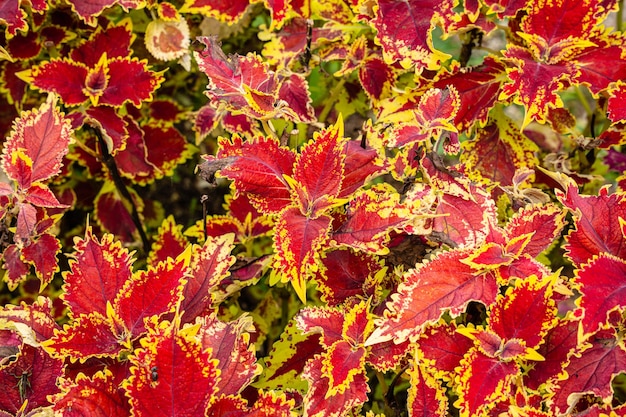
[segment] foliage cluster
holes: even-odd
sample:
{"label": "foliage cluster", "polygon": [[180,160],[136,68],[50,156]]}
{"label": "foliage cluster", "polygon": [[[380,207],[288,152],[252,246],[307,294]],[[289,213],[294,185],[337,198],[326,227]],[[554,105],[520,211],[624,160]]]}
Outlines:
{"label": "foliage cluster", "polygon": [[0,317],[0,417],[9,416],[450,416],[626,416],[626,156],[626,38],[622,32],[622,3],[615,0],[289,0],[5,0],[0,8],[0,136],[5,138],[1,155],[0,216],[3,274]]}

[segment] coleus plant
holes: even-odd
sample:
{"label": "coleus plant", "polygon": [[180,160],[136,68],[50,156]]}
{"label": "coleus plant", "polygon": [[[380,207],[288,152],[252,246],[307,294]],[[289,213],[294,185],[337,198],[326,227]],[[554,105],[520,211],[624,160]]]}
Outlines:
{"label": "coleus plant", "polygon": [[[10,1],[1,6],[0,83],[3,141],[0,213],[4,284],[0,314],[0,415],[139,416],[169,415],[212,416],[419,416],[626,416],[626,219],[624,142],[626,57],[621,17],[623,4],[616,1],[364,1],[258,2],[105,0],[89,2]],[[208,215],[198,221],[201,194]],[[171,203],[185,193],[183,210]]]}

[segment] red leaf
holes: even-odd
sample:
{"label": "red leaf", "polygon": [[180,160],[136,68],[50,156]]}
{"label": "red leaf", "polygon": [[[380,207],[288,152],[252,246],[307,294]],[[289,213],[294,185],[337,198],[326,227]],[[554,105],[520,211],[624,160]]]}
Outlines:
{"label": "red leaf", "polygon": [[304,407],[306,415],[313,416],[339,417],[347,415],[350,410],[363,404],[367,399],[367,395],[370,391],[364,368],[352,376],[352,382],[341,390],[334,392],[330,391],[330,382],[327,376],[325,376],[322,370],[323,366],[323,357],[317,354],[314,359],[308,362],[304,370],[303,376],[309,383],[309,389],[306,394],[304,400]]}
{"label": "red leaf", "polygon": [[89,117],[90,122],[95,124],[100,127],[100,131],[104,139],[107,144],[108,152],[113,156],[126,147],[129,134],[128,126],[128,122],[116,112],[114,108],[106,106],[92,107],[85,111]]}
{"label": "red leaf", "polygon": [[[127,208],[125,202],[119,194],[113,182],[108,179],[105,183],[94,201],[95,205],[95,219],[102,228],[114,235],[119,239],[125,242],[130,242],[135,241],[136,227],[130,214],[130,208]],[[144,203],[133,189],[128,189],[135,202],[139,212],[143,212]]]}
{"label": "red leaf", "polygon": [[469,68],[463,67],[452,73],[444,76],[433,85],[436,87],[442,89],[448,86],[453,86],[459,94],[460,101],[458,110],[454,119],[454,124],[457,128],[462,129],[468,128],[478,121],[481,126],[485,124],[487,120],[489,111],[497,101],[500,90],[505,69],[501,63],[495,60],[492,56],[488,56],[481,65]]}
{"label": "red leaf", "polygon": [[312,140],[305,144],[301,152],[296,159],[293,175],[293,190],[298,199],[300,209],[303,215],[314,218],[323,212],[328,210],[328,207],[335,203],[335,199],[340,192],[345,163],[345,156],[343,152],[345,140],[343,136],[343,123],[340,119],[336,125],[326,129],[320,133],[316,132]]}
{"label": "red leaf", "polygon": [[211,359],[209,351],[204,351],[197,339],[183,330],[177,330],[172,323],[162,322],[158,328],[150,329],[148,335],[141,340],[141,347],[129,359],[133,365],[130,369],[131,377],[123,383],[123,387],[130,400],[132,415],[139,417],[144,416],[175,415],[180,416],[202,416],[216,391],[218,378],[217,361]]}
{"label": "red leaf", "polygon": [[557,189],[557,196],[562,203],[574,213],[574,219],[576,228],[567,235],[565,248],[570,259],[577,265],[587,262],[594,256],[605,252],[626,260],[626,242],[620,226],[620,218],[626,219],[626,201],[623,196],[616,194],[609,195],[607,188],[602,188],[597,196],[579,196],[576,185],[570,185],[565,195]]}
{"label": "red leaf", "polygon": [[416,65],[419,69],[422,65],[435,69],[441,60],[447,57],[444,53],[435,53],[432,49],[431,31],[435,26],[434,18],[438,10],[443,8],[442,2],[430,0],[412,0],[400,3],[390,0],[383,0],[378,3],[376,18],[371,22],[378,32],[377,39],[383,47],[385,61],[390,62],[398,60],[406,68]]}
{"label": "red leaf", "polygon": [[434,368],[445,373],[445,375],[452,378],[454,374],[454,370],[459,364],[463,357],[474,344],[471,339],[457,332],[455,323],[449,324],[440,324],[432,326],[427,326],[417,341],[420,350],[423,354],[424,358],[433,364]]}
{"label": "red leaf", "polygon": [[358,141],[347,141],[343,152],[345,156],[343,177],[341,183],[341,191],[338,197],[343,198],[350,196],[361,187],[369,180],[376,176],[381,174],[387,170],[389,165],[387,161],[379,161],[377,151],[372,148],[363,148]]}
{"label": "red leaf", "polygon": [[[514,239],[527,233],[532,233],[531,240],[522,248],[523,252],[534,258],[542,252],[559,236],[565,225],[565,212],[554,204],[549,204],[545,205],[532,205],[526,206],[515,213],[506,225],[505,232],[508,241],[510,242]],[[506,248],[513,253],[518,253],[516,248],[509,246]]]}
{"label": "red leaf", "polygon": [[109,74],[110,78],[104,91],[98,102],[102,105],[109,105],[117,107],[129,102],[135,106],[140,107],[143,101],[148,101],[152,100],[153,93],[160,85],[165,80],[161,73],[156,73],[149,70],[147,66],[147,62],[134,59],[129,59],[117,58],[108,62]]}
{"label": "red leaf", "polygon": [[323,293],[321,297],[329,306],[337,306],[353,296],[362,296],[367,297],[376,293],[378,275],[382,273],[384,268],[375,256],[369,254],[348,249],[340,249],[324,253],[317,276],[318,289]]}
{"label": "red leaf", "polygon": [[454,250],[438,254],[431,261],[419,265],[414,269],[406,273],[396,292],[391,297],[383,316],[377,322],[377,327],[366,343],[371,345],[393,339],[397,344],[406,340],[416,341],[426,323],[437,321],[445,310],[449,310],[453,316],[464,310],[470,301],[479,301],[487,305],[491,304],[497,295],[498,287],[493,275],[488,273],[478,275],[468,266],[460,261],[467,256],[468,251]]}
{"label": "red leaf", "polygon": [[3,267],[6,271],[4,279],[10,290],[14,290],[23,279],[25,279],[30,270],[30,266],[26,262],[21,259],[21,251],[16,244],[10,244],[3,252],[2,257],[4,262]]}
{"label": "red leaf", "polygon": [[546,383],[549,379],[554,378],[561,372],[569,360],[570,354],[578,344],[577,334],[579,327],[579,321],[575,320],[565,319],[560,321],[558,325],[548,331],[544,338],[544,342],[536,351],[544,357],[544,361],[535,362],[525,378],[524,382],[527,387],[533,390],[537,390],[542,384]]}
{"label": "red leaf", "polygon": [[310,96],[308,84],[305,78],[298,74],[293,74],[288,78],[284,79],[280,86],[278,98],[288,104],[283,110],[287,114],[289,114],[291,120],[299,122],[310,123],[315,121],[315,113],[312,104],[312,100]]}
{"label": "red leaf", "polygon": [[131,268],[133,261],[128,250],[122,246],[121,242],[114,240],[114,236],[110,234],[105,234],[100,241],[92,234],[92,228],[88,227],[84,239],[76,241],[74,247],[75,251],[69,262],[70,270],[64,273],[65,284],[63,288],[64,292],[62,298],[69,309],[70,318],[97,311],[102,317],[107,315],[107,303],[112,303],[118,293],[127,281],[131,280],[132,273]]}
{"label": "red leaf", "polygon": [[514,378],[522,373],[515,361],[503,362],[496,358],[492,358],[485,355],[477,348],[472,348],[461,363],[460,375],[459,398],[455,404],[460,410],[460,415],[465,417],[481,415],[494,406],[496,402],[507,398],[511,392],[511,384]]}
{"label": "red leaf", "polygon": [[21,412],[26,416],[30,410],[50,405],[46,395],[52,395],[58,392],[57,379],[62,375],[63,361],[51,358],[43,349],[24,344],[17,355],[15,355],[15,360],[9,361],[0,368],[0,384],[3,388],[3,393],[0,397],[0,409],[17,415],[26,400],[25,408]]}
{"label": "red leaf", "polygon": [[151,248],[147,261],[149,265],[156,266],[160,260],[170,258],[174,259],[183,252],[189,243],[182,232],[182,225],[177,225],[173,215],[169,215],[163,222],[159,228]]}
{"label": "red leaf", "polygon": [[141,4],[141,0],[96,0],[85,2],[78,0],[69,0],[72,8],[79,16],[86,23],[91,26],[95,26],[97,22],[96,18],[107,8],[119,3],[126,9],[134,9],[139,8]]}
{"label": "red leaf", "polygon": [[220,371],[216,389],[222,394],[227,395],[240,394],[261,372],[261,366],[256,363],[256,353],[254,344],[250,343],[250,336],[254,331],[254,325],[250,316],[240,316],[237,320],[227,323],[220,321],[215,314],[209,316],[204,316],[196,320],[196,324],[201,324],[198,333],[198,337],[204,350],[210,349],[212,358],[218,360],[217,367]]}
{"label": "red leaf", "polygon": [[61,395],[57,395],[54,403],[54,407],[55,412],[65,415],[88,416],[93,417],[127,417],[130,413],[130,408],[126,397],[123,390],[118,388],[118,384],[114,382],[115,376],[108,370],[98,373],[92,378],[88,378],[84,374],[80,374],[74,383]]}
{"label": "red leaf", "polygon": [[97,312],[87,314],[82,314],[75,317],[71,324],[64,325],[63,329],[59,331],[55,331],[54,336],[42,344],[51,356],[61,359],[71,358],[73,360],[84,360],[91,357],[109,357],[114,358],[122,351],[123,347],[120,343],[125,342],[124,335],[119,335],[114,333],[115,329],[111,322],[108,318]]}
{"label": "red leaf", "polygon": [[208,237],[202,247],[193,246],[192,258],[186,285],[183,290],[183,298],[180,308],[183,322],[191,322],[208,308],[212,308],[211,303],[213,297],[211,293],[219,283],[230,275],[229,268],[235,263],[235,257],[230,254],[233,249],[233,235],[224,235],[217,237]]}
{"label": "red leaf", "polygon": [[[8,304],[0,309],[0,318],[7,323],[22,323],[26,325],[30,331],[32,331],[36,342],[42,342],[50,338],[59,326],[52,315],[52,301],[48,298],[44,297],[40,297],[30,305],[23,302],[18,306]],[[20,347],[23,341],[19,336],[17,346]],[[12,331],[11,334],[16,335]]]}
{"label": "red leaf", "polygon": [[305,217],[298,208],[289,207],[282,211],[276,221],[275,226],[274,249],[275,247],[274,266],[280,272],[282,282],[290,281],[302,302],[306,299],[306,278],[317,269],[317,264],[323,245],[327,242],[332,220],[329,216],[323,214],[314,219]]}
{"label": "red leaf", "polygon": [[383,254],[388,251],[389,233],[394,230],[401,230],[410,218],[416,218],[416,214],[411,212],[408,206],[400,202],[400,195],[387,184],[380,184],[369,189],[358,192],[349,203],[347,211],[347,219],[337,227],[332,236],[334,243],[338,245],[343,245],[360,250]]}
{"label": "red leaf", "polygon": [[58,94],[64,104],[68,106],[80,105],[88,100],[88,96],[83,92],[83,88],[88,75],[89,69],[84,64],[71,61],[67,59],[62,59],[43,63],[32,69],[32,85],[41,90],[51,92]]}
{"label": "red leaf", "polygon": [[130,339],[137,337],[146,331],[145,320],[153,316],[160,316],[166,313],[171,313],[181,301],[183,286],[186,281],[186,276],[188,260],[181,256],[175,260],[168,258],[164,261],[159,262],[155,267],[149,266],[147,271],[140,271],[134,274],[132,279],[128,280],[120,290],[113,303],[113,307],[117,315],[124,324]]}
{"label": "red leaf", "polygon": [[577,272],[577,280],[582,296],[580,300],[580,306],[584,311],[581,323],[584,334],[592,333],[606,324],[609,312],[617,309],[626,307],[626,260],[604,253],[594,257],[587,263],[582,265]]}
{"label": "red leaf", "polygon": [[408,372],[410,378],[411,384],[408,392],[407,407],[411,416],[434,416],[444,417],[448,415],[448,400],[446,396],[446,390],[440,381],[428,373],[426,367],[422,365],[418,365],[416,360],[413,366]]}
{"label": "red leaf", "polygon": [[33,183],[27,188],[23,190],[25,195],[24,201],[38,207],[59,208],[68,208],[68,206],[59,202],[57,198],[47,185],[40,183]]}
{"label": "red leaf", "polygon": [[609,403],[613,395],[611,384],[613,377],[626,369],[626,353],[622,343],[616,340],[613,330],[604,330],[596,334],[589,340],[590,344],[579,355],[572,355],[563,375],[551,391],[555,393],[550,402],[550,409],[557,414],[569,413],[578,400],[585,394],[592,394],[601,397],[604,403]]}
{"label": "red leaf", "polygon": [[[23,112],[20,118],[14,122],[14,128],[4,145],[1,162],[6,174],[13,180],[22,179],[19,183],[20,188],[29,188],[32,183],[49,179],[58,174],[62,165],[62,159],[68,151],[68,147],[71,137],[71,128],[70,123],[56,107],[56,99],[54,95],[49,95],[47,101],[36,110]],[[15,158],[22,159],[29,165],[30,175],[26,178],[22,176]],[[18,158],[17,152],[24,156]]]}
{"label": "red leaf", "polygon": [[504,296],[499,296],[496,301],[491,307],[488,319],[489,329],[502,338],[504,343],[517,338],[528,348],[535,349],[543,342],[545,333],[555,325],[556,309],[555,301],[552,297],[554,278],[540,279],[536,277],[530,277],[524,280],[517,281],[513,287],[509,287]]}
{"label": "red leaf", "polygon": [[608,100],[608,111],[610,118],[613,122],[622,122],[626,121],[626,85],[620,84],[615,91],[613,91]]}
{"label": "red leaf", "polygon": [[53,279],[55,273],[59,271],[57,256],[61,250],[61,245],[58,239],[53,234],[45,233],[22,249],[22,256],[25,262],[32,264],[35,270],[37,277],[41,282],[40,291]]}
{"label": "red leaf", "polygon": [[244,143],[239,137],[235,137],[231,143],[220,142],[221,148],[217,158],[236,156],[235,162],[221,170],[220,174],[233,180],[237,191],[236,196],[240,193],[247,193],[251,201],[261,212],[276,213],[291,204],[291,195],[284,177],[292,175],[295,158],[295,154],[287,148],[281,147],[276,139],[257,137],[253,141]]}
{"label": "red leaf", "polygon": [[222,22],[233,23],[241,19],[250,4],[250,0],[237,0],[226,2],[219,0],[186,0],[185,3],[180,10],[181,13],[198,13],[208,17],[212,17]]}

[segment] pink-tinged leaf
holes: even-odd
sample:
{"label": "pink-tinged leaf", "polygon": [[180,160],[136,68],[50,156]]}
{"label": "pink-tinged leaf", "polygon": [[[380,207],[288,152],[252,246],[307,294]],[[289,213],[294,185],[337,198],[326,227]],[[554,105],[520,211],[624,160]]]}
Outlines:
{"label": "pink-tinged leaf", "polygon": [[345,154],[343,152],[345,140],[343,136],[343,123],[340,119],[335,125],[326,129],[320,133],[316,132],[312,140],[305,144],[296,160],[293,175],[293,191],[296,196],[302,213],[308,217],[315,218],[333,204],[340,191],[344,169]]}
{"label": "pink-tinged leaf", "polygon": [[73,360],[84,360],[91,357],[117,357],[124,347],[121,344],[124,340],[114,333],[113,326],[108,318],[96,312],[88,314],[82,314],[74,318],[71,324],[64,325],[63,329],[55,332],[53,337],[42,343],[47,352],[53,357],[63,359],[70,358]]}
{"label": "pink-tinged leaf", "polygon": [[456,326],[453,322],[449,324],[440,324],[426,327],[417,341],[419,349],[422,353],[424,359],[430,363],[439,371],[443,372],[442,377],[452,378],[454,374],[454,369],[457,367],[464,356],[474,344],[472,340],[456,331]]}
{"label": "pink-tinged leaf", "polygon": [[439,254],[429,261],[419,265],[414,269],[407,272],[395,293],[391,295],[391,299],[387,304],[384,314],[377,322],[377,327],[369,338],[366,344],[371,345],[393,339],[397,344],[406,340],[416,341],[425,325],[439,319],[445,310],[449,310],[453,316],[462,312],[470,301],[479,301],[486,305],[491,304],[495,300],[498,290],[495,278],[491,273],[477,274],[467,265],[460,261],[468,255],[468,250],[455,250]]}
{"label": "pink-tinged leaf", "polygon": [[446,396],[446,390],[441,381],[432,376],[423,365],[418,365],[416,360],[413,366],[408,372],[410,379],[410,386],[408,392],[407,406],[410,416],[446,417],[448,414],[448,399]]}
{"label": "pink-tinged leaf", "polygon": [[157,234],[151,247],[147,262],[149,265],[156,266],[160,260],[170,258],[174,259],[183,252],[189,243],[183,234],[182,231],[183,226],[177,224],[174,218],[171,214],[163,222],[159,228]]}
{"label": "pink-tinged leaf", "polygon": [[570,361],[564,370],[563,376],[551,390],[554,394],[550,401],[550,410],[558,414],[568,413],[585,394],[597,395],[605,403],[609,403],[613,395],[611,382],[614,376],[626,370],[626,352],[622,342],[616,340],[614,330],[603,330],[593,335],[586,346],[580,354],[571,356]]}
{"label": "pink-tinged leaf", "polygon": [[197,13],[209,17],[215,18],[221,22],[234,23],[241,19],[251,2],[248,0],[237,0],[226,2],[219,0],[186,0],[180,11],[182,13]]}
{"label": "pink-tinged leaf", "polygon": [[113,307],[119,318],[123,323],[131,339],[139,336],[146,331],[145,322],[147,318],[173,312],[182,299],[182,292],[186,277],[188,260],[182,256],[174,260],[170,258],[158,263],[155,267],[149,266],[146,271],[140,271],[134,274],[132,279],[126,282],[119,292],[113,303]]}
{"label": "pink-tinged leaf", "polygon": [[177,59],[189,54],[190,34],[189,27],[186,20],[177,15],[177,11],[171,6],[167,12],[171,14],[166,18],[153,20],[148,24],[145,35],[146,43],[146,47],[151,54],[156,58],[163,61]]}
{"label": "pink-tinged leaf", "polygon": [[469,191],[463,191],[457,192],[454,188],[450,188],[450,193],[445,193],[441,197],[435,213],[441,216],[433,218],[433,231],[442,234],[451,241],[460,246],[472,246],[482,243],[489,232],[491,224],[495,224],[496,214],[495,204],[488,193],[481,188],[469,184]]}
{"label": "pink-tinged leaf", "polygon": [[626,260],[609,254],[604,253],[594,257],[587,263],[582,265],[577,271],[577,282],[581,291],[580,306],[584,311],[581,323],[584,334],[592,333],[607,322],[609,312],[617,309],[626,307]]}
{"label": "pink-tinged leaf", "polygon": [[347,210],[347,218],[336,229],[333,233],[332,238],[335,244],[354,248],[360,250],[383,254],[388,252],[387,244],[390,238],[389,234],[395,230],[402,230],[403,226],[412,218],[417,216],[408,206],[400,202],[400,195],[390,186],[382,184],[357,193],[349,203]]}
{"label": "pink-tinged leaf", "polygon": [[445,75],[433,85],[437,88],[443,89],[448,86],[453,86],[459,94],[460,103],[454,119],[454,125],[459,129],[465,129],[478,122],[483,126],[487,121],[489,111],[497,101],[506,67],[489,55],[480,66],[470,68],[466,67],[461,68],[449,75]]}
{"label": "pink-tinged leaf", "polygon": [[235,137],[232,143],[220,142],[221,148],[217,158],[236,157],[234,162],[220,171],[220,175],[224,176],[234,181],[236,192],[235,197],[241,193],[247,193],[251,201],[261,212],[276,213],[291,204],[291,195],[284,175],[291,176],[296,157],[292,151],[279,145],[276,139],[258,137],[250,142],[243,142],[241,138]]}
{"label": "pink-tinged leaf", "polygon": [[303,376],[309,383],[309,389],[306,394],[304,400],[304,408],[307,416],[316,417],[339,417],[347,415],[349,411],[367,401],[367,395],[370,391],[364,367],[357,373],[352,375],[351,383],[344,387],[342,391],[332,393],[329,378],[323,373],[324,359],[322,355],[316,355],[313,359],[308,362],[304,369]]}
{"label": "pink-tinged leaf", "polygon": [[528,348],[535,349],[543,342],[543,338],[548,330],[554,327],[557,310],[555,301],[552,296],[554,278],[539,279],[535,277],[530,277],[524,280],[517,281],[514,286],[510,287],[503,296],[499,296],[495,303],[491,307],[488,319],[489,329],[506,341],[518,339]]}
{"label": "pink-tinged leaf", "polygon": [[290,281],[303,303],[306,298],[306,279],[316,270],[322,247],[327,242],[332,220],[328,215],[323,214],[314,219],[305,217],[298,208],[288,207],[280,213],[275,224],[274,246],[275,250],[274,263],[274,268],[279,271],[283,282]]}
{"label": "pink-tinged leaf", "polygon": [[21,251],[16,244],[11,244],[4,250],[2,255],[3,261],[3,267],[6,271],[4,278],[3,278],[10,290],[15,290],[21,281],[22,282],[30,272],[30,265],[24,262],[21,258]]}
{"label": "pink-tinged leaf", "polygon": [[211,359],[210,351],[204,351],[197,339],[183,330],[178,330],[175,323],[163,322],[157,328],[151,329],[146,337],[141,340],[141,346],[129,359],[133,365],[130,369],[131,376],[123,383],[123,387],[130,399],[132,415],[139,417],[170,415],[185,416],[194,416],[203,415],[212,397],[216,393],[218,377],[217,361]]}
{"label": "pink-tinged leaf", "polygon": [[570,185],[565,195],[557,190],[557,196],[562,203],[574,213],[574,220],[576,228],[565,237],[567,242],[565,246],[567,256],[577,265],[587,262],[594,256],[605,252],[626,260],[626,243],[620,227],[619,218],[626,218],[626,201],[622,195],[616,194],[608,194],[607,188],[602,188],[597,196],[591,196],[579,195],[576,186]]}
{"label": "pink-tinged leaf", "polygon": [[28,203],[23,203],[18,206],[19,207],[17,223],[16,229],[14,237],[14,241],[23,244],[31,240],[36,235],[37,217],[37,208]]}
{"label": "pink-tinged leaf", "polygon": [[278,98],[288,104],[283,111],[290,116],[289,118],[294,121],[308,123],[315,121],[315,113],[312,104],[312,100],[309,91],[309,87],[305,78],[298,74],[292,74],[289,78],[285,79],[281,84],[278,94]]}
{"label": "pink-tinged leaf", "polygon": [[412,0],[404,2],[397,2],[390,0],[379,1],[376,16],[372,23],[378,32],[377,37],[383,47],[383,51],[386,62],[399,61],[406,68],[416,65],[420,69],[423,65],[433,70],[447,55],[433,50],[432,44],[431,31],[435,26],[435,17],[437,13],[443,6],[441,2],[430,0]]}
{"label": "pink-tinged leaf", "polygon": [[[4,145],[1,161],[3,167],[10,179],[22,178],[18,185],[22,188],[28,188],[32,183],[46,180],[59,173],[63,158],[68,151],[72,131],[70,123],[56,107],[56,99],[54,95],[49,95],[47,101],[36,110],[23,112],[20,118],[14,122],[13,130]],[[24,154],[30,168],[30,178],[24,178],[20,172],[16,171],[15,158],[18,151]]]}
{"label": "pink-tinged leaf", "polygon": [[477,348],[472,348],[461,362],[460,377],[459,398],[454,405],[460,408],[460,417],[467,417],[481,415],[493,407],[495,403],[507,398],[511,392],[512,380],[521,374],[519,366],[513,361],[503,362],[496,358],[492,358],[485,355]]}
{"label": "pink-tinged leaf", "polygon": [[[542,252],[549,247],[557,236],[559,236],[565,225],[565,212],[560,208],[554,204],[548,204],[544,205],[529,205],[517,211],[506,225],[505,232],[508,242],[527,233],[532,233],[531,239],[521,248],[524,252],[532,257],[536,257]],[[517,248],[509,245],[506,247],[510,252],[514,253],[518,252]]]}
{"label": "pink-tinged leaf", "polygon": [[55,273],[59,271],[58,261],[57,256],[61,250],[61,245],[58,239],[53,234],[45,233],[32,242],[27,246],[22,249],[22,256],[24,261],[30,263],[34,267],[37,278],[41,281],[40,290],[41,292],[53,278]]}
{"label": "pink-tinged leaf", "polygon": [[230,275],[229,268],[235,263],[235,257],[230,254],[234,247],[232,234],[215,237],[208,237],[202,247],[192,246],[192,257],[186,284],[183,290],[183,298],[180,308],[183,322],[191,322],[208,308],[213,308],[209,305],[213,297],[211,293],[221,281]]}
{"label": "pink-tinged leaf", "polygon": [[40,183],[33,183],[27,188],[23,189],[25,196],[24,201],[38,207],[57,208],[68,208],[68,206],[59,202],[57,198],[47,185]]}
{"label": "pink-tinged leaf", "polygon": [[112,302],[126,282],[131,280],[132,273],[131,268],[133,260],[128,250],[122,246],[121,242],[114,240],[114,236],[110,234],[105,234],[100,241],[92,234],[92,228],[88,227],[84,239],[77,239],[74,245],[75,252],[71,256],[69,263],[71,269],[63,274],[64,280],[62,299],[69,309],[70,318],[97,311],[102,317],[107,315],[107,303]]}
{"label": "pink-tinged leaf", "polygon": [[533,390],[537,390],[541,385],[556,377],[563,369],[568,362],[570,356],[578,344],[578,339],[577,335],[579,327],[579,320],[562,319],[558,325],[548,331],[544,338],[544,343],[536,350],[544,359],[544,361],[535,362],[525,378],[524,385]]}
{"label": "pink-tinged leaf", "polygon": [[5,29],[8,39],[15,35],[16,35],[18,31],[26,31],[28,27],[27,19],[26,21],[27,16],[26,12],[20,8],[20,0],[9,0],[0,6],[0,22],[7,25]]}
{"label": "pink-tinged leaf", "polygon": [[328,305],[333,306],[339,305],[352,296],[361,296],[368,297],[376,294],[378,275],[382,273],[384,268],[378,258],[373,255],[348,249],[340,249],[325,253],[321,261],[319,270],[316,275],[316,279],[322,298]]}
{"label": "pink-tinged leaf", "polygon": [[97,417],[125,417],[130,415],[130,407],[126,398],[123,390],[119,389],[118,385],[115,381],[115,377],[110,370],[105,370],[96,374],[93,378],[89,378],[83,374],[80,374],[73,384],[65,388],[64,392],[56,396],[53,408],[55,412],[65,415],[71,415]]}
{"label": "pink-tinged leaf", "polygon": [[256,352],[253,343],[250,343],[250,335],[255,331],[251,316],[240,316],[237,320],[226,323],[220,321],[214,313],[213,315],[200,317],[195,322],[201,326],[197,335],[204,350],[211,349],[211,357],[218,360],[217,367],[220,371],[220,375],[216,390],[225,395],[235,395],[241,393],[261,372],[261,366],[256,363]]}

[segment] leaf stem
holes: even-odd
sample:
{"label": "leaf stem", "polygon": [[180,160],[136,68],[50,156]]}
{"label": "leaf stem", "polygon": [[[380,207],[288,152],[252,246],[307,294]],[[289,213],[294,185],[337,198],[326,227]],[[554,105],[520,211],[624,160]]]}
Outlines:
{"label": "leaf stem", "polygon": [[150,246],[148,239],[140,219],[137,207],[131,195],[123,181],[113,157],[109,152],[107,144],[104,139],[101,132],[98,128],[90,127],[95,132],[101,151],[103,161],[110,173],[116,188],[122,196],[130,205],[132,209],[130,215],[139,233],[143,245],[144,253],[148,253]]}

